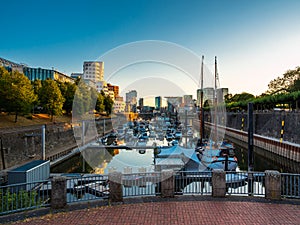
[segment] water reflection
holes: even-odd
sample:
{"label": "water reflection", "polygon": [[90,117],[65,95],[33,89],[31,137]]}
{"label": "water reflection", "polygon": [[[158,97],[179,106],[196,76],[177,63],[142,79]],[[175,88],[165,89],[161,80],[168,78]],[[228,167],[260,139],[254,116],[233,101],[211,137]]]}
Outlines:
{"label": "water reflection", "polygon": [[[124,173],[133,173],[142,171],[146,172],[150,172],[154,171],[154,161],[153,150],[149,149],[145,150],[131,150],[119,149],[107,150],[103,148],[96,149],[86,149],[83,154],[87,154],[83,156],[79,154],[74,156],[68,160],[50,169],[52,173],[85,173],[104,174],[108,174],[109,172],[116,171]],[[91,167],[87,162],[87,161],[91,163],[96,166]],[[84,160],[88,158],[89,156],[88,160]]]}
{"label": "water reflection", "polygon": [[[84,159],[86,158],[79,154],[56,166],[50,169],[52,173],[84,173],[107,174],[112,171],[118,171],[124,173],[144,171],[150,172],[154,171],[154,159],[153,150],[149,149],[145,150],[144,149],[136,150],[114,149],[108,150],[101,148],[97,149],[87,149],[85,153],[82,153],[90,155],[88,161],[93,163],[93,165],[98,165],[91,167]],[[254,171],[263,172],[266,170],[276,170],[280,172],[293,173],[300,173],[299,163],[294,162],[285,158],[270,153],[258,148],[254,148]],[[246,147],[235,144],[235,152],[238,159],[238,169],[241,171],[248,171],[248,153]]]}
{"label": "water reflection", "polygon": [[[276,170],[280,172],[287,173],[300,173],[300,168],[299,163],[293,161],[283,157],[277,155],[266,151],[260,148],[255,147],[254,150],[254,171],[264,172],[266,170]],[[244,147],[246,146],[242,146],[235,144],[235,148],[236,148],[235,152],[238,159],[238,166],[241,171],[247,171],[248,169],[248,152],[247,148]]]}

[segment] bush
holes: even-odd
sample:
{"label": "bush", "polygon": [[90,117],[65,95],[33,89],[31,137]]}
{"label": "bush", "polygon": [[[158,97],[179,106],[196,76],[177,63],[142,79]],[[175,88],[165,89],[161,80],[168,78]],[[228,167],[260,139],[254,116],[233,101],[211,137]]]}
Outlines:
{"label": "bush", "polygon": [[31,191],[29,192],[22,190],[16,193],[11,193],[8,189],[5,193],[3,190],[0,190],[0,213],[22,209],[41,206],[42,202],[42,201],[37,199],[38,195],[36,191]]}

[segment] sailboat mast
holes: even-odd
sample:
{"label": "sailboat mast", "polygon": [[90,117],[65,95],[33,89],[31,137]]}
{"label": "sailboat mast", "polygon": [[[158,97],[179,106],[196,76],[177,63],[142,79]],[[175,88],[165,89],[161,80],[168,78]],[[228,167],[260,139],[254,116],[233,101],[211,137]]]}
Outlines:
{"label": "sailboat mast", "polygon": [[217,142],[217,58],[215,55],[215,80],[214,101],[214,133],[215,131],[214,136],[214,140],[216,144]]}
{"label": "sailboat mast", "polygon": [[204,117],[203,100],[203,77],[204,71],[203,73],[204,61],[204,56],[202,55],[201,72],[201,81],[200,98],[200,136],[201,142],[203,141],[204,137]]}

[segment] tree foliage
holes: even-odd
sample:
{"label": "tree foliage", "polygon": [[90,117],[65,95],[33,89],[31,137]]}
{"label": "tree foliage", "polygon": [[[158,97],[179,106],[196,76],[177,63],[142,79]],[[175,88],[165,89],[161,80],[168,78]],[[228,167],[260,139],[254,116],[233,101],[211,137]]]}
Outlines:
{"label": "tree foliage", "polygon": [[232,96],[233,95],[228,94],[225,98],[226,103],[241,102],[250,100],[255,98],[255,96],[249,93],[244,92],[240,94],[236,94]]}
{"label": "tree foliage", "polygon": [[113,103],[114,103],[112,99],[108,96],[104,96],[104,107],[107,114],[110,115],[112,112]]}
{"label": "tree foliage", "polygon": [[28,78],[24,75],[16,71],[9,72],[0,67],[0,95],[1,101],[0,99],[1,108],[4,108],[6,111],[15,113],[15,122],[17,122],[18,115],[21,113],[29,113],[32,108],[34,102],[36,101],[37,97],[34,92],[32,85]]}
{"label": "tree foliage", "polygon": [[91,98],[95,95],[91,93],[91,87],[90,87],[84,82],[79,82],[76,89],[74,96],[74,98],[72,110],[73,116],[78,117],[80,117],[85,114],[88,113],[94,109],[93,102],[93,100],[96,102],[96,99],[93,99]]}
{"label": "tree foliage", "polygon": [[57,83],[53,80],[48,79],[42,82],[42,86],[39,92],[39,97],[40,103],[43,108],[47,110],[48,113],[51,117],[51,121],[53,120],[53,116],[62,114],[63,103],[65,102],[65,98],[63,97]]}
{"label": "tree foliage", "polygon": [[268,89],[267,94],[271,94],[289,93],[293,91],[294,91],[295,87],[296,84],[299,89],[299,87],[300,71],[300,67],[295,67],[297,68],[293,70],[289,70],[283,74],[283,76],[278,77],[270,82],[268,85]]}
{"label": "tree foliage", "polygon": [[61,82],[48,79],[43,81],[37,80],[30,82],[28,78],[25,75],[15,71],[9,72],[4,67],[0,67],[0,110],[11,113],[14,112],[16,116],[15,120],[17,123],[17,116],[22,113],[22,114],[27,113],[34,109],[35,107],[40,108],[51,116],[51,120],[53,120],[53,116],[60,115],[65,111],[67,114],[74,113],[78,115],[89,114],[95,110],[99,112],[105,112],[110,115],[112,111],[113,101],[110,97],[105,95],[104,92],[98,93],[95,88],[89,86],[78,78],[75,83]]}
{"label": "tree foliage", "polygon": [[75,83],[65,82],[61,82],[57,81],[59,89],[60,89],[62,95],[65,99],[65,101],[63,105],[63,111],[64,109],[66,113],[69,114],[72,112],[73,102],[76,89],[76,85]]}

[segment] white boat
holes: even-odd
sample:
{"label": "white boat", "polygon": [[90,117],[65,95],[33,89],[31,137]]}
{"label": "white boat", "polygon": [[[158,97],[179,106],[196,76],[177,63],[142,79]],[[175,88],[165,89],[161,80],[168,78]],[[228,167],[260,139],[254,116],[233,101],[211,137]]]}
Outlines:
{"label": "white boat", "polygon": [[136,141],[136,146],[139,147],[145,147],[147,144],[147,139],[145,138],[139,138],[137,142]]}
{"label": "white boat", "polygon": [[237,159],[234,155],[234,151],[233,148],[219,144],[215,145],[211,140],[210,143],[199,148],[196,149],[199,153],[199,160],[200,158],[202,164],[206,166],[208,170],[218,169],[222,169],[226,171],[236,171],[236,169],[238,165]]}

